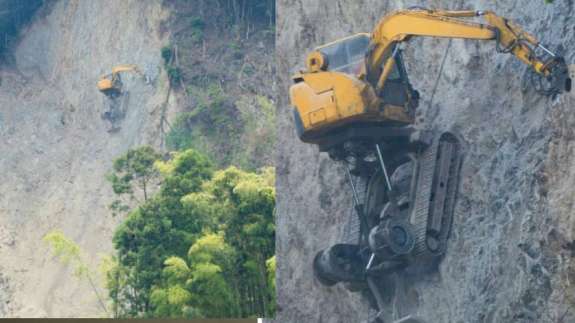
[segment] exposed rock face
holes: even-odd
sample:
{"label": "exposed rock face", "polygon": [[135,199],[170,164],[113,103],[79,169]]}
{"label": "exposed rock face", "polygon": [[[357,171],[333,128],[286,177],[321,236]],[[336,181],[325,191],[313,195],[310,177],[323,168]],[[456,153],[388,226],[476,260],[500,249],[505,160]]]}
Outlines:
{"label": "exposed rock face", "polygon": [[[430,322],[575,322],[575,292],[572,282],[575,278],[574,243],[575,239],[573,141],[574,135],[573,98],[567,95],[555,99],[539,96],[532,88],[522,89],[525,67],[510,55],[496,54],[493,43],[456,40],[416,39],[407,46],[405,55],[411,80],[422,96],[420,126],[457,132],[463,137],[466,153],[463,168],[460,194],[447,253],[436,273],[418,277],[396,277],[397,292],[386,310],[391,321],[414,313]],[[345,181],[343,170],[315,147],[301,143],[295,135],[288,99],[289,76],[302,67],[306,53],[317,45],[357,32],[370,31],[379,18],[392,10],[416,5],[431,6],[423,1],[327,0],[278,0],[277,45],[279,90],[277,176],[278,238],[278,322],[358,322],[366,318],[366,306],[361,298],[340,288],[324,288],[312,277],[311,262],[317,251],[337,241],[347,217],[352,215],[350,189]],[[575,39],[572,1],[559,1],[547,6],[543,1],[513,1],[433,1],[435,8],[491,10],[514,20],[554,49],[564,47],[567,62],[573,62]]]}
{"label": "exposed rock face", "polygon": [[[112,198],[111,189],[105,178],[113,159],[133,146],[147,143],[158,145],[161,139],[159,127],[161,108],[167,93],[167,79],[161,72],[160,48],[165,44],[159,26],[167,14],[159,1],[57,1],[47,8],[21,33],[23,37],[14,50],[15,64],[0,71],[0,228],[0,272],[13,290],[11,311],[0,305],[0,314],[7,316],[89,317],[104,316],[88,283],[75,279],[72,272],[51,257],[42,237],[51,230],[60,229],[79,244],[92,264],[98,264],[97,253],[111,251],[111,235],[116,222],[106,208]],[[117,64],[137,64],[151,80],[151,85],[134,76],[126,74],[123,79],[130,95],[126,118],[120,122],[121,130],[112,134],[107,132],[107,121],[100,119],[107,106],[106,98],[95,88],[98,78]],[[5,290],[0,286],[0,304]]]}

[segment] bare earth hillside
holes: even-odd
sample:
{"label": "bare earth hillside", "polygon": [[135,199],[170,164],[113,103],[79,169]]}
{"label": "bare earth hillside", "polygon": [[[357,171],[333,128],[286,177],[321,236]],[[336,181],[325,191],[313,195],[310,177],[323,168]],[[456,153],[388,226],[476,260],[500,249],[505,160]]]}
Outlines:
{"label": "bare earth hillside", "polygon": [[[573,142],[574,99],[568,95],[553,99],[539,96],[531,89],[522,91],[522,81],[526,67],[509,55],[497,54],[493,43],[456,40],[419,39],[411,42],[405,56],[412,82],[422,95],[420,110],[424,122],[420,126],[456,131],[463,137],[466,151],[463,167],[461,189],[447,254],[436,273],[415,280],[397,276],[398,292],[386,310],[392,320],[415,313],[429,322],[575,322],[573,241],[575,237]],[[573,1],[558,1],[547,5],[542,1],[439,1],[311,0],[279,0],[277,29],[278,99],[277,187],[278,205],[277,278],[279,309],[276,322],[359,322],[367,317],[364,301],[340,288],[323,288],[312,276],[311,262],[317,251],[337,241],[347,217],[352,216],[352,197],[341,166],[336,165],[314,147],[300,142],[295,135],[288,99],[290,75],[303,67],[306,53],[315,46],[357,32],[370,31],[380,17],[394,9],[416,5],[450,9],[492,10],[517,22],[536,35],[553,49],[564,47],[567,62],[574,62],[575,28]]]}
{"label": "bare earth hillside", "polygon": [[[114,158],[133,146],[143,144],[159,145],[159,123],[162,105],[166,98],[167,80],[161,69],[160,49],[165,36],[160,31],[160,26],[167,14],[159,1],[103,1],[57,1],[40,10],[33,22],[23,31],[21,40],[13,49],[14,63],[0,69],[0,220],[0,315],[36,317],[103,316],[88,283],[73,279],[72,272],[50,256],[42,238],[49,230],[60,229],[79,244],[92,264],[97,264],[97,254],[111,251],[111,235],[115,223],[107,209],[113,194],[104,177]],[[106,121],[101,119],[107,103],[95,86],[99,75],[106,73],[116,64],[137,64],[152,81],[148,84],[133,76],[123,77],[130,94],[126,118],[120,123],[121,131],[108,134]]]}

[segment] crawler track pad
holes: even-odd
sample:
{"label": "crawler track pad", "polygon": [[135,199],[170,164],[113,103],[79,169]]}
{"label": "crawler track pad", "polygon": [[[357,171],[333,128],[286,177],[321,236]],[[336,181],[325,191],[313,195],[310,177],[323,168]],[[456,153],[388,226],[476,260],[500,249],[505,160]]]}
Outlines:
{"label": "crawler track pad", "polygon": [[431,145],[417,156],[416,182],[414,189],[414,201],[410,214],[410,221],[413,225],[416,238],[413,256],[417,262],[442,255],[445,251],[453,220],[453,214],[459,182],[459,176],[462,158],[462,152],[460,142],[454,134],[446,132],[437,137]]}

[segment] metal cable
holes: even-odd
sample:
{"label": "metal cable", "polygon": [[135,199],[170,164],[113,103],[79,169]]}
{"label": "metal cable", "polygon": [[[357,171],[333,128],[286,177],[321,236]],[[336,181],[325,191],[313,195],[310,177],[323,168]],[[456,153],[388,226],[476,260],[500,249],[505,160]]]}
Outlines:
{"label": "metal cable", "polygon": [[437,77],[434,84],[428,107],[429,111],[432,107],[433,102],[438,86],[445,64],[447,55],[450,49],[452,43],[452,39],[449,39],[449,41],[444,53],[440,67]]}

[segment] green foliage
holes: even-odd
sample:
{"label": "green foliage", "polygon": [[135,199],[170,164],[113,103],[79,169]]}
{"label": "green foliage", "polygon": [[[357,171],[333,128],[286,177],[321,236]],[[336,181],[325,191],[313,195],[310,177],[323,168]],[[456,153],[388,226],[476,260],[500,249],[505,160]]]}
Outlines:
{"label": "green foliage", "polygon": [[129,204],[134,201],[136,202],[148,200],[150,185],[158,177],[158,173],[154,167],[154,163],[162,157],[149,146],[144,146],[137,148],[128,150],[128,152],[115,160],[113,166],[113,171],[105,177],[112,185],[113,191],[119,197],[108,205],[114,216],[129,211]]}
{"label": "green foliage", "polygon": [[192,130],[188,123],[191,119],[192,121],[196,115],[200,113],[205,106],[201,106],[201,108],[196,108],[194,111],[185,113],[178,115],[166,137],[166,144],[170,149],[179,150],[188,149],[194,147],[198,148],[194,144],[194,137],[192,134]]}
{"label": "green foliage", "polygon": [[274,38],[261,30],[274,28],[275,1],[220,0],[210,1],[173,0],[168,2],[174,9],[171,44],[161,51],[166,71],[173,89],[183,85],[191,109],[177,116],[166,139],[168,147],[179,151],[167,160],[154,162],[154,167],[159,173],[155,192],[131,207],[129,213],[114,235],[114,246],[118,254],[110,261],[107,277],[110,296],[114,301],[114,317],[177,318],[243,317],[272,316],[275,309],[274,270],[274,215],[275,199],[273,168],[250,173],[233,167],[214,172],[210,162],[199,151],[211,158],[219,168],[236,165],[253,171],[268,163],[255,156],[269,156],[273,150],[275,106],[263,93],[272,94],[263,88],[272,80],[273,62],[259,62],[261,41],[267,54]]}
{"label": "green foliage", "polygon": [[178,87],[181,81],[182,76],[180,67],[171,66],[167,66],[166,69],[170,83],[173,87]]}
{"label": "green foliage", "polygon": [[275,277],[276,267],[276,257],[274,256],[272,257],[266,261],[266,266],[268,274],[268,284],[273,287],[274,291],[276,287]]}
{"label": "green foliage", "polygon": [[268,156],[273,152],[274,148],[276,132],[275,123],[275,115],[276,109],[274,104],[267,97],[259,95],[253,96],[243,96],[236,102],[236,106],[240,113],[240,119],[244,125],[244,130],[242,134],[241,141],[244,148],[236,154],[235,159],[238,165],[248,169],[258,165],[257,155],[261,161],[263,156]]}
{"label": "green foliage", "polygon": [[86,271],[87,267],[81,259],[80,250],[79,246],[70,239],[65,236],[61,231],[52,231],[44,236],[43,240],[51,247],[52,253],[55,257],[58,257],[63,264],[68,265],[72,265],[75,270],[75,274],[78,276],[82,276]]}
{"label": "green foliage", "polygon": [[192,42],[197,43],[203,41],[204,37],[204,30],[206,26],[205,22],[201,17],[193,16],[191,17],[190,18],[190,24],[189,22],[191,36],[192,38]]}
{"label": "green foliage", "polygon": [[190,269],[187,277],[182,277],[179,286],[186,287],[192,294],[197,296],[186,305],[197,309],[196,313],[201,313],[202,317],[231,317],[238,312],[236,307],[235,309],[233,290],[229,283],[226,279],[225,275],[233,272],[231,259],[235,256],[233,248],[226,244],[222,235],[214,234],[207,234],[195,242],[188,252],[188,259],[190,263]]}
{"label": "green foliage", "polygon": [[218,162],[218,165],[227,165],[233,160],[234,154],[233,150],[241,147],[239,139],[244,129],[244,125],[232,100],[218,83],[212,82],[204,88],[191,86],[187,89],[197,102],[194,109],[179,115],[167,136],[166,140],[167,146],[171,149],[181,150],[191,148],[203,151]]}
{"label": "green foliage", "polygon": [[117,264],[107,277],[109,290],[119,317],[155,317],[178,318],[267,316],[272,314],[275,307],[274,290],[270,280],[270,258],[274,253],[274,217],[275,197],[273,169],[267,168],[256,174],[245,172],[233,167],[212,173],[210,161],[191,149],[174,154],[169,161],[156,161],[155,167],[162,176],[161,186],[157,194],[150,198],[129,214],[125,222],[121,224],[114,236],[114,245],[118,253]]}
{"label": "green foliage", "polygon": [[190,18],[190,27],[193,29],[197,29],[204,30],[205,26],[206,26],[205,22],[201,17],[193,16],[191,17]]}
{"label": "green foliage", "polygon": [[239,60],[243,58],[244,56],[244,54],[241,46],[239,42],[234,41],[229,44],[229,49],[232,54],[232,57],[235,59]]}
{"label": "green foliage", "polygon": [[197,102],[196,107],[191,111],[182,113],[178,116],[166,138],[167,146],[171,149],[181,150],[191,148],[204,151],[222,167],[232,164],[238,165],[246,169],[254,169],[262,165],[262,156],[269,155],[273,150],[275,139],[275,106],[266,96],[243,96],[234,102],[232,97],[229,97],[217,83],[210,83],[206,88],[191,86],[187,89]]}
{"label": "green foliage", "polygon": [[161,50],[161,55],[164,61],[165,66],[166,65],[170,64],[172,58],[173,52],[173,50],[171,46],[163,46]]}
{"label": "green foliage", "polygon": [[53,256],[57,257],[63,265],[70,266],[74,269],[74,276],[81,280],[85,280],[89,282],[93,291],[97,297],[102,310],[107,313],[107,309],[95,280],[96,273],[91,270],[87,263],[83,258],[81,249],[75,242],[64,235],[61,231],[56,230],[50,232],[44,236],[43,240],[51,249]]}
{"label": "green foliage", "polygon": [[165,318],[180,318],[184,316],[182,311],[191,298],[191,294],[185,289],[178,285],[174,285],[174,286],[164,289],[157,288],[152,291],[151,296],[151,301],[155,307],[154,316]]}
{"label": "green foliage", "polygon": [[107,256],[103,257],[99,265],[100,274],[105,278],[105,286],[112,304],[111,308],[113,317],[117,318],[121,317],[120,308],[119,304],[130,302],[132,300],[122,298],[121,289],[128,284],[129,275],[126,267],[120,266],[120,265],[116,256]]}
{"label": "green foliage", "polygon": [[270,312],[271,312],[275,313],[277,305],[276,296],[276,278],[275,280],[276,274],[276,257],[274,254],[274,256],[270,258],[266,261],[266,265],[268,277],[268,286],[270,286],[270,294],[271,302],[270,306],[271,306]]}
{"label": "green foliage", "polygon": [[245,76],[249,77],[253,76],[256,72],[256,69],[252,66],[254,65],[249,64],[244,67],[243,72]]}
{"label": "green foliage", "polygon": [[[271,163],[273,144],[273,122],[264,126],[260,121],[259,112],[253,113],[257,106],[256,96],[272,97],[273,71],[273,33],[275,22],[275,1],[271,0],[250,1],[246,0],[222,0],[206,1],[171,0],[167,3],[174,13],[169,23],[172,31],[170,42],[177,51],[177,59],[172,63],[181,69],[179,83],[171,83],[186,91],[187,111],[177,116],[175,122],[171,122],[169,132],[165,138],[168,149],[182,150],[190,148],[201,151],[210,157],[219,168],[234,165],[253,170]],[[262,138],[267,133],[272,133],[272,138]],[[239,107],[251,104],[250,108]]]}
{"label": "green foliage", "polygon": [[160,279],[160,270],[166,257],[173,255],[185,255],[188,247],[202,231],[204,224],[201,219],[189,217],[182,205],[181,198],[185,195],[200,190],[202,183],[212,175],[211,163],[205,157],[194,151],[190,150],[180,153],[174,154],[171,160],[166,162],[156,161],[154,166],[162,175],[161,186],[157,194],[149,198],[130,213],[124,222],[120,225],[115,233],[113,241],[118,254],[119,264],[126,273],[125,284],[116,290],[116,297],[121,300],[130,300],[121,304],[120,316],[138,316],[149,312],[150,304],[150,294],[154,282]]}

